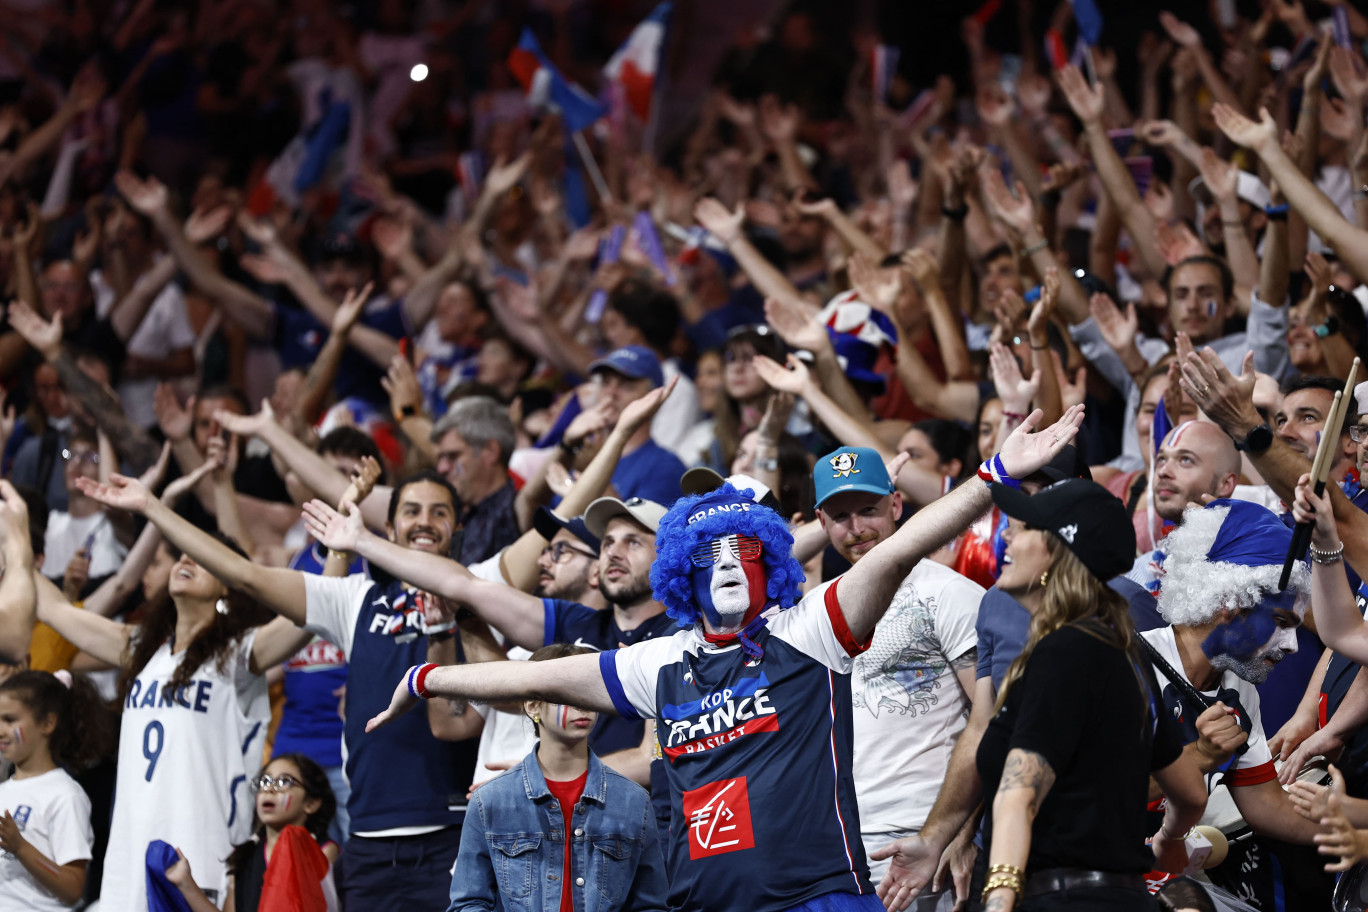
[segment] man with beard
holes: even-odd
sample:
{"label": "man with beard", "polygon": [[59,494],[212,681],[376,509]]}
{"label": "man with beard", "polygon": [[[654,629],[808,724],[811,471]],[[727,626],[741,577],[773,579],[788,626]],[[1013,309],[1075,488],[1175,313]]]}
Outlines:
{"label": "man with beard", "polygon": [[[461,812],[469,779],[469,764],[462,764],[456,746],[433,737],[426,714],[414,714],[378,737],[363,732],[367,715],[387,707],[389,679],[427,657],[429,645],[420,594],[413,581],[395,577],[381,583],[361,574],[332,578],[255,564],[207,535],[187,542],[186,554],[227,584],[339,647],[347,662],[347,712],[343,735],[347,775],[352,788],[348,804],[351,832],[342,852],[340,893],[348,907],[403,912],[416,908],[441,908],[446,904],[451,865],[459,847]],[[456,496],[448,481],[436,472],[426,471],[402,479],[393,490],[386,528],[387,539],[405,553],[422,553],[440,561],[449,548],[456,517]],[[466,623],[467,644],[476,630]]]}
{"label": "man with beard", "polygon": [[[1309,572],[1304,561],[1296,564],[1287,590],[1280,592],[1277,585],[1293,533],[1269,509],[1247,502],[1217,499],[1202,509],[1193,508],[1166,541],[1168,555],[1157,609],[1170,626],[1141,633],[1168,710],[1183,730],[1189,753],[1207,776],[1209,789],[1224,783],[1240,814],[1256,834],[1291,843],[1310,845],[1320,826],[1298,815],[1278,781],[1261,720],[1258,686],[1280,661],[1297,649],[1296,635],[1310,598]],[[1249,857],[1213,872],[1227,888],[1257,900],[1264,909],[1274,889],[1270,866],[1258,857],[1270,848],[1257,839],[1239,846]],[[1319,890],[1320,884],[1288,881],[1289,908],[1303,907],[1290,901],[1297,889]],[[1281,870],[1288,871],[1296,855],[1280,851]]]}
{"label": "man with beard", "polygon": [[[964,727],[974,689],[977,660],[976,622],[985,589],[938,562],[923,558],[903,581],[886,613],[875,627],[870,648],[855,659],[851,683],[854,720],[853,770],[863,840],[867,853],[918,831],[930,811],[947,770],[956,739]],[[903,505],[876,450],[847,446],[816,461],[817,517],[836,551],[853,566],[896,531]],[[920,899],[917,909],[949,909],[954,903],[954,892],[948,888]],[[887,868],[887,859],[871,861],[871,882],[877,885]]]}
{"label": "man with beard", "polygon": [[[1182,423],[1168,434],[1154,458],[1154,512],[1166,523],[1180,523],[1189,504],[1202,502],[1203,495],[1219,498],[1230,497],[1239,481],[1241,465],[1239,454],[1228,436],[1214,424],[1194,420]],[[1157,596],[1163,581],[1163,565],[1168,547],[1167,543],[1139,556],[1127,577]]]}
{"label": "man with beard", "polygon": [[[505,638],[509,644],[530,650],[561,641],[605,651],[671,633],[676,625],[665,614],[665,606],[652,596],[649,572],[656,555],[656,529],[666,510],[660,504],[635,498],[624,501],[606,496],[591,503],[582,520],[587,533],[602,542],[596,566],[597,588],[608,607],[601,609],[569,600],[574,588],[573,580],[549,573],[550,587],[543,598],[479,576],[458,563],[436,555],[397,547],[364,529],[358,512],[348,517],[349,534],[355,538],[356,551],[381,568],[409,580],[429,592],[463,606]],[[591,748],[609,765],[644,785],[650,782],[650,759],[641,747],[646,731],[642,722],[601,715],[590,740]],[[563,527],[554,538],[572,548],[584,546],[561,537],[573,535]],[[540,520],[540,530],[548,530],[546,518]]]}

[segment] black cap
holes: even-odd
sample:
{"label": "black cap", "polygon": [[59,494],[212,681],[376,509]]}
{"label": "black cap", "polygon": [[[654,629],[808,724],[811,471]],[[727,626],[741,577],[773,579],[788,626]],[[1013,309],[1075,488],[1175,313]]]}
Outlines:
{"label": "black cap", "polygon": [[994,504],[1010,517],[1020,520],[1028,526],[1056,534],[1085,566],[1100,580],[1107,581],[1131,569],[1137,552],[1134,527],[1125,505],[1105,488],[1092,481],[1071,478],[1052,484],[1032,496],[1017,488],[994,483],[990,486]]}
{"label": "black cap", "polygon": [[596,554],[600,553],[601,541],[589,531],[582,516],[566,520],[545,506],[541,506],[535,513],[533,519],[533,527],[541,536],[549,541],[562,529],[568,531],[587,545]]}
{"label": "black cap", "polygon": [[1075,446],[1067,444],[1043,467],[1036,474],[1042,475],[1051,483],[1071,478],[1077,478],[1092,481],[1091,472],[1086,460]]}

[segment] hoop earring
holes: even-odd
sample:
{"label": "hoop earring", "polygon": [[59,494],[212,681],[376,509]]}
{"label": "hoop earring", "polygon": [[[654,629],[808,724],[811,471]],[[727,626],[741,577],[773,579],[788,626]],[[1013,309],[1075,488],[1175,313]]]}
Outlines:
{"label": "hoop earring", "polygon": [[226,599],[221,598],[216,601],[215,609],[219,615],[227,615],[229,612],[229,607]]}

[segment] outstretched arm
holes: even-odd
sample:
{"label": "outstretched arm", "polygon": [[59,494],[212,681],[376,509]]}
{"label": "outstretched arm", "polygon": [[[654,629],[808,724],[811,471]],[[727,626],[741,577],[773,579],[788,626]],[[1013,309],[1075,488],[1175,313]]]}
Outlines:
{"label": "outstretched arm", "polygon": [[7,664],[24,664],[35,619],[36,599],[33,577],[34,556],[31,545],[27,504],[8,481],[0,480],[0,551],[4,560],[4,573],[0,580],[0,659]]}
{"label": "outstretched arm", "polygon": [[159,528],[166,539],[197,562],[230,588],[240,590],[300,626],[306,622],[306,592],[302,573],[259,565],[241,556],[152,497],[137,480],[114,474],[107,486],[85,478],[78,483],[84,493],[107,506],[142,514]]}
{"label": "outstretched arm", "polygon": [[[475,665],[436,667],[428,673],[423,684],[426,696],[483,701],[538,700],[566,704],[601,713],[616,713],[600,670],[600,654],[585,654],[539,662],[498,662]],[[389,707],[366,723],[366,731],[371,731],[407,712],[420,700],[410,690],[408,674],[398,684]]]}
{"label": "outstretched arm", "polygon": [[545,644],[545,613],[541,599],[509,586],[478,579],[462,564],[442,556],[409,549],[366,531],[356,508],[348,504],[348,515],[344,517],[322,501],[314,500],[304,506],[305,521],[310,533],[328,548],[353,552],[418,588],[465,605],[483,621],[501,632],[514,644],[532,650]]}
{"label": "outstretched arm", "polygon": [[[990,490],[981,479],[974,478],[919,511],[893,536],[869,552],[840,582],[840,603],[852,636],[860,643],[866,638],[887,609],[895,591],[918,561],[956,535],[987,509],[991,502]],[[1025,478],[1045,464],[1075,436],[1083,418],[1082,405],[1071,407],[1057,423],[1039,433],[1032,433],[1042,417],[1040,411],[1033,412],[1006,440],[999,455],[1009,475],[1015,479]]]}

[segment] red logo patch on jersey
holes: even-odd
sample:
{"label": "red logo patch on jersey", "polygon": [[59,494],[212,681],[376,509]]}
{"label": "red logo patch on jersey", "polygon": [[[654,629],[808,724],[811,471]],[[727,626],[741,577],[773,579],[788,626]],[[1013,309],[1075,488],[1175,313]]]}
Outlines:
{"label": "red logo patch on jersey", "polygon": [[689,827],[689,855],[692,860],[753,848],[754,840],[746,776],[712,783],[683,793],[683,812]]}

